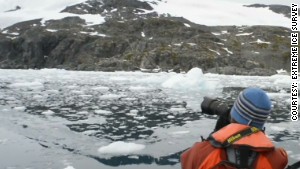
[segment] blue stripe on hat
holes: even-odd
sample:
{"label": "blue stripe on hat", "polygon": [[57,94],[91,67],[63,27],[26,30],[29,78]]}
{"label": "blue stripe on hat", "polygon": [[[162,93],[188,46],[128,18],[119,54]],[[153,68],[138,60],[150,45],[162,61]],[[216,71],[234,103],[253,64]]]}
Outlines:
{"label": "blue stripe on hat", "polygon": [[262,90],[258,88],[248,88],[244,90],[244,91],[240,93],[231,110],[231,115],[234,120],[241,124],[243,124],[253,126],[260,128],[262,128],[271,111],[271,102],[269,98],[266,93]]}
{"label": "blue stripe on hat", "polygon": [[[244,114],[250,118],[254,120],[263,121],[268,117],[269,113],[267,114],[266,114],[262,111],[259,110],[261,109],[252,109],[253,106],[247,101],[246,100],[243,96],[243,92],[238,98],[236,102],[236,106],[240,113]],[[262,114],[259,114],[260,113]]]}

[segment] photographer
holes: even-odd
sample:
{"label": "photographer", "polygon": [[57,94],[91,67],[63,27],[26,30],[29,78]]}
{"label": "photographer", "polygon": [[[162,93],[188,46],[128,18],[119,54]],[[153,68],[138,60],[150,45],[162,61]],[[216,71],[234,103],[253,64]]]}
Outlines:
{"label": "photographer", "polygon": [[247,88],[239,94],[239,95],[231,109],[224,105],[213,99],[205,98],[201,105],[202,111],[211,114],[218,114],[219,116],[215,129],[205,141],[196,143],[189,149],[184,152],[181,156],[181,161],[182,169],[224,169],[228,168],[251,169],[283,169],[287,167],[288,159],[285,150],[281,148],[276,148],[271,141],[264,133],[263,127],[266,120],[271,112],[271,101],[265,92],[258,88]]}

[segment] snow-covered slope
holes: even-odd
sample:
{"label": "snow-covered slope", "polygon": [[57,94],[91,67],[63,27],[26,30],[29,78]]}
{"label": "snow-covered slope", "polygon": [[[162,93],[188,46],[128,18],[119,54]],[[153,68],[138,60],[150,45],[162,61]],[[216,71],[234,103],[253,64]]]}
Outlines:
{"label": "snow-covered slope", "polygon": [[[64,1],[56,0],[42,0],[44,1],[36,0],[12,0],[8,1],[4,0],[0,0],[0,28],[4,28],[13,24],[24,21],[42,18],[45,19],[42,21],[53,19],[61,19],[68,16],[76,16],[78,15],[67,13],[60,13],[65,7],[86,1],[84,0],[62,0]],[[87,14],[79,16],[87,21],[86,22],[95,24],[99,24],[104,21],[102,17],[98,15],[90,15]],[[9,11],[16,9],[17,5],[21,8],[15,11]]]}
{"label": "snow-covered slope", "polygon": [[[172,16],[181,16],[195,23],[207,25],[268,25],[289,27],[289,19],[280,14],[274,13],[266,8],[249,8],[242,6],[245,5],[238,2],[233,2],[221,0],[202,1],[196,0],[166,0],[164,1],[140,0],[143,1],[149,2],[156,12],[160,14],[169,14]],[[84,2],[86,0],[66,0],[62,1],[58,0],[12,0],[8,1],[4,0],[0,0],[0,28],[4,28],[18,22],[35,19],[42,18],[45,20],[54,19],[60,19],[67,16],[74,16],[74,14],[66,13],[60,13],[65,7]],[[105,20],[99,15],[80,15],[83,19],[92,24],[100,24]],[[16,5],[20,7],[19,10],[8,12],[7,11],[16,9]]]}
{"label": "snow-covered slope", "polygon": [[159,3],[155,8],[160,14],[167,13],[171,14],[173,16],[182,16],[187,19],[191,21],[196,23],[203,24],[211,26],[218,25],[268,25],[288,27],[289,25],[289,19],[280,14],[273,13],[273,12],[266,8],[249,8],[245,7],[240,3],[232,2],[221,0],[204,1],[194,0],[175,0],[177,1],[167,0],[169,1]]}

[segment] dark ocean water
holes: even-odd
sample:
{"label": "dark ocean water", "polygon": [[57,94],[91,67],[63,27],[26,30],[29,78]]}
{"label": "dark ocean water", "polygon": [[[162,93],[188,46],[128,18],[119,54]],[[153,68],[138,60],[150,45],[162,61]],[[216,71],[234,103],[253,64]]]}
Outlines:
{"label": "dark ocean water", "polygon": [[[37,169],[41,168],[66,169],[79,169],[83,168],[94,169],[99,168],[103,169],[116,168],[180,168],[179,158],[181,153],[195,142],[200,140],[201,135],[205,137],[213,130],[217,117],[203,114],[199,107],[203,96],[220,97],[226,104],[232,104],[239,92],[248,86],[260,86],[268,92],[274,105],[273,112],[266,126],[266,133],[277,145],[286,148],[290,156],[290,163],[300,160],[300,137],[299,122],[291,122],[289,111],[289,85],[286,76],[262,77],[242,77],[218,75],[204,75],[178,81],[172,87],[166,88],[162,84],[171,77],[183,75],[162,73],[158,74],[132,73],[74,72],[59,70],[0,70],[0,168],[11,169]],[[113,154],[98,152],[99,148],[118,141],[146,146],[143,150],[127,153],[118,153],[118,146]],[[203,81],[194,82],[193,78],[203,78]]]}

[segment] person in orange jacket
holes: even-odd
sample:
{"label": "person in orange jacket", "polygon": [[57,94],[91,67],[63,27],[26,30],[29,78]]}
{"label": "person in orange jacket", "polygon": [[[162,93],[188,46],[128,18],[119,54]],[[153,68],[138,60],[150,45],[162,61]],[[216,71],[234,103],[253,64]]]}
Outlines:
{"label": "person in orange jacket", "polygon": [[195,143],[192,147],[184,152],[181,156],[181,163],[182,169],[242,169],[283,169],[287,167],[288,161],[288,157],[286,151],[281,148],[276,148],[269,138],[264,133],[264,124],[266,120],[271,112],[271,101],[264,90],[257,88],[247,88],[239,94],[239,95],[230,111],[230,115],[231,123],[220,129],[214,132],[204,141]]}

